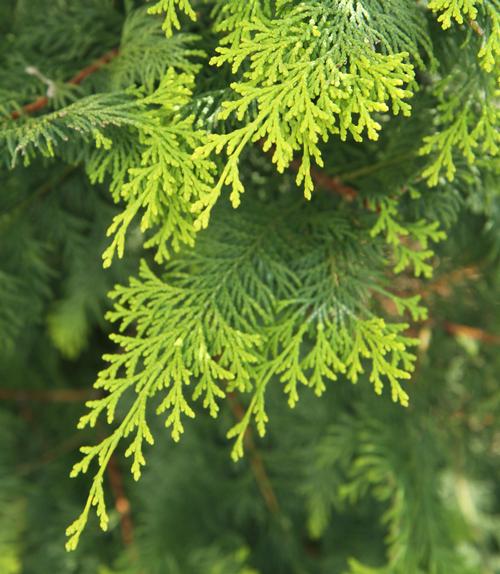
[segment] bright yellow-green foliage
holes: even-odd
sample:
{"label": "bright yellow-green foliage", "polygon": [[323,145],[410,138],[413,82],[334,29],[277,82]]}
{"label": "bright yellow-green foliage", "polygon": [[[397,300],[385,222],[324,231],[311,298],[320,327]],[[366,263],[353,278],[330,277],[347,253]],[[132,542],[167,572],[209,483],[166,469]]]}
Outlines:
{"label": "bright yellow-green foliage", "polygon": [[165,32],[167,36],[172,36],[173,32],[180,29],[179,12],[183,13],[189,17],[193,22],[196,18],[196,14],[193,9],[189,0],[160,0],[148,9],[149,14],[155,15],[158,14],[165,14],[162,28]]}
{"label": "bright yellow-green foliage", "polygon": [[[408,268],[413,268],[413,272],[416,277],[423,276],[430,279],[433,269],[429,262],[435,253],[429,247],[430,242],[439,242],[447,236],[440,228],[439,222],[430,222],[422,219],[414,222],[398,222],[397,201],[391,198],[386,198],[379,203],[371,206],[379,211],[378,221],[372,229],[370,233],[373,238],[380,234],[384,235],[386,241],[394,251],[393,255],[395,260],[394,273],[400,273]],[[420,249],[411,248],[405,243],[409,240],[419,243]]]}
{"label": "bright yellow-green foliage", "polygon": [[[105,397],[88,403],[89,410],[78,426],[94,426],[102,413],[111,424],[118,402],[127,394],[133,399],[127,415],[104,442],[82,449],[83,459],[72,469],[75,476],[97,461],[97,469],[84,511],[68,530],[70,550],[75,547],[93,505],[104,529],[108,523],[102,481],[107,462],[123,438],[129,440],[126,456],[132,457],[131,472],[137,480],[145,463],[142,444],[155,442],[146,417],[151,402],[177,442],[184,430],[184,419],[195,417],[197,399],[215,418],[228,391],[250,396],[244,416],[227,433],[234,440],[233,459],[243,456],[243,439],[252,418],[261,437],[267,428],[266,388],[272,379],[280,380],[291,408],[299,399],[299,388],[308,386],[319,396],[341,375],[355,384],[365,369],[378,395],[388,383],[393,400],[407,406],[409,398],[401,383],[409,378],[415,356],[408,350],[415,342],[403,335],[406,324],[389,323],[367,310],[370,291],[390,299],[400,314],[408,310],[415,320],[425,315],[417,297],[402,299],[381,286],[371,272],[388,262],[369,238],[385,237],[395,274],[411,269],[415,276],[432,276],[430,242],[445,238],[438,222],[402,220],[396,199],[384,198],[369,205],[378,214],[373,227],[352,231],[337,213],[305,213],[300,204],[260,213],[261,206],[240,208],[241,213],[230,217],[225,209],[197,241],[195,250],[174,259],[162,280],[143,262],[140,277],[114,291],[115,309],[108,317],[119,324],[120,333],[111,336],[121,351],[104,356],[109,365],[100,374],[95,387],[106,392]],[[155,261],[162,263],[183,244],[193,246],[196,232],[207,227],[213,210],[226,186],[233,206],[238,208],[244,188],[239,165],[253,143],[261,146],[282,174],[300,154],[296,180],[310,200],[314,185],[311,175],[312,162],[324,167],[323,144],[331,138],[377,141],[387,113],[411,115],[410,99],[416,90],[415,68],[436,67],[422,12],[415,2],[393,1],[279,2],[275,15],[269,2],[254,0],[243,3],[230,0],[216,3],[216,30],[224,34],[210,64],[219,67],[229,64],[236,79],[217,103],[216,128],[211,134],[194,128],[195,117],[177,113],[192,98],[193,74],[168,72],[156,91],[140,100],[146,122],[138,127],[141,155],[111,145],[108,156],[90,164],[90,178],[101,179],[111,169],[114,196],[127,204],[107,232],[114,237],[103,257],[107,267],[115,254],[123,257],[127,229],[140,212],[142,232],[154,231],[145,244],[156,249]],[[477,151],[496,155],[498,148],[497,107],[483,104],[493,98],[494,82],[487,75],[480,83],[458,70],[439,81],[434,91],[438,101],[435,132],[425,137],[420,151],[431,159],[421,175],[436,186],[443,170],[453,180],[457,150],[471,163]],[[446,29],[452,18],[477,17],[476,3],[429,3]],[[178,25],[177,9],[195,18],[189,3],[159,2],[150,12],[166,11],[164,29],[169,36]],[[497,33],[493,16],[493,30],[479,51],[484,69],[491,71]],[[226,156],[221,167],[216,167],[219,155]],[[370,272],[362,265],[370,260]],[[349,257],[350,246],[358,246]]]}
{"label": "bright yellow-green foliage", "polygon": [[[496,73],[498,77],[499,66],[497,58],[500,53],[500,3],[496,0],[431,0],[428,5],[431,10],[439,14],[438,19],[444,29],[450,28],[454,19],[459,24],[468,24],[475,33],[482,37],[482,42],[478,55],[481,61],[481,65],[490,73],[496,68]],[[482,16],[481,23],[478,23],[478,16]]]}
{"label": "bright yellow-green foliage", "polygon": [[[58,98],[49,97],[48,108],[26,115],[25,101],[17,102],[19,64],[11,61],[13,88],[0,93],[4,126],[0,132],[0,154],[10,170],[43,162],[65,164],[64,177],[78,168],[106,196],[108,211],[102,210],[109,239],[102,256],[108,274],[130,257],[143,260],[138,275],[111,293],[115,306],[107,317],[116,325],[105,367],[97,377],[98,398],[89,402],[79,426],[113,425],[106,439],[82,449],[82,459],[74,466],[72,476],[92,470],[94,478],[82,515],[68,528],[68,549],[74,549],[94,506],[103,528],[109,523],[104,499],[103,474],[112,454],[125,443],[132,471],[137,480],[145,463],[145,443],[153,444],[150,410],[165,417],[165,424],[175,442],[181,438],[187,419],[206,409],[213,418],[229,391],[243,400],[244,416],[226,434],[233,440],[232,458],[243,457],[244,436],[252,423],[264,436],[269,418],[266,398],[272,385],[281,386],[292,409],[307,389],[320,396],[338,380],[372,387],[377,395],[385,390],[396,404],[410,404],[407,384],[414,369],[416,341],[407,335],[408,321],[419,321],[427,315],[414,288],[415,278],[430,278],[436,264],[432,244],[446,239],[445,229],[464,205],[477,205],[477,186],[485,198],[478,203],[493,212],[494,185],[482,185],[495,175],[499,147],[498,104],[499,0],[163,0],[134,10],[133,2],[124,2],[117,56],[78,88],[48,80]],[[82,287],[49,310],[46,326],[52,341],[67,358],[77,357],[86,345],[89,305],[84,279],[88,262],[80,251],[73,284]],[[2,299],[13,302],[23,286],[11,273],[0,271]],[[9,306],[0,319],[5,336],[2,345],[11,345],[11,332],[19,328]],[[40,82],[66,75],[38,70],[22,82]],[[21,266],[30,258],[45,272],[38,253],[16,256]],[[0,225],[15,227],[9,218],[0,219]],[[359,476],[357,493],[368,487]],[[349,190],[350,203],[338,199]],[[353,562],[352,572],[364,572]],[[320,531],[321,518],[311,530]]]}
{"label": "bright yellow-green foliage", "polygon": [[[194,229],[190,212],[192,204],[208,194],[213,178],[212,174],[214,166],[209,160],[195,160],[192,156],[193,150],[203,141],[204,133],[193,129],[193,117],[182,118],[176,112],[189,101],[193,77],[187,74],[177,75],[170,69],[155,92],[141,101],[141,105],[154,106],[149,115],[143,114],[144,122],[139,131],[139,141],[144,150],[136,164],[130,162],[131,157],[118,148],[118,163],[124,154],[122,161],[127,163],[127,170],[120,169],[118,177],[123,174],[123,180],[119,182],[114,177],[114,184],[118,190],[117,197],[126,201],[126,207],[114,220],[107,233],[113,237],[113,241],[103,254],[104,266],[110,267],[115,251],[119,257],[123,256],[126,232],[130,224],[139,212],[143,212],[141,219],[141,232],[155,229],[155,233],[148,239],[147,246],[156,248],[156,261],[161,262],[168,258],[170,245],[177,252],[182,243],[192,245],[194,240]],[[110,149],[108,155],[104,157],[105,167],[100,165],[99,178],[103,175],[107,167],[115,169],[114,149]],[[92,164],[93,178],[97,178],[96,166]]]}
{"label": "bright yellow-green foliage", "polygon": [[[240,157],[249,143],[260,142],[264,151],[269,151],[280,173],[291,164],[295,152],[300,152],[301,164],[297,174],[297,183],[303,185],[306,198],[310,198],[314,187],[310,174],[311,162],[324,165],[320,145],[336,133],[343,141],[349,135],[360,142],[364,135],[375,141],[382,127],[375,115],[391,110],[395,114],[409,115],[411,107],[406,100],[413,95],[409,87],[415,75],[407,50],[411,49],[417,56],[420,45],[427,48],[428,41],[420,28],[423,24],[420,13],[412,3],[390,2],[390,9],[375,1],[362,7],[354,2],[327,3],[315,2],[301,3],[283,2],[278,18],[266,19],[256,7],[259,3],[250,3],[245,7],[230,3],[223,15],[222,30],[238,27],[238,35],[229,34],[218,49],[219,54],[210,61],[219,67],[228,62],[235,74],[243,64],[248,66],[241,80],[230,85],[236,96],[223,103],[220,120],[233,116],[245,125],[227,133],[210,135],[209,142],[197,150],[196,157],[205,157],[214,152],[227,152],[227,162],[210,196],[194,205],[201,212],[197,222],[199,228],[207,227],[210,212],[225,185],[230,185],[232,206],[238,206],[243,187],[239,174]],[[227,18],[227,11],[232,10],[241,17]],[[380,43],[383,49],[377,52],[374,47]],[[255,110],[250,122],[248,110]]]}
{"label": "bright yellow-green foliage", "polygon": [[[436,84],[435,93],[438,100],[437,131],[425,138],[420,152],[433,158],[422,174],[431,186],[437,185],[442,173],[451,181],[455,178],[457,151],[471,165],[478,153],[483,157],[488,154],[493,157],[498,153],[500,138],[498,105],[500,70],[498,58],[500,51],[500,3],[496,0],[433,0],[428,4],[431,10],[440,14],[438,18],[444,29],[450,28],[453,18],[459,24],[468,25],[469,42],[478,45],[477,54],[479,65],[488,73],[483,75],[467,52],[464,58],[467,62],[467,66],[458,67]],[[476,73],[471,73],[476,67]]]}
{"label": "bright yellow-green foliage", "polygon": [[475,20],[478,12],[477,6],[482,3],[483,0],[431,0],[428,5],[429,9],[435,12],[439,13],[438,20],[442,25],[445,30],[451,26],[451,20],[454,19],[458,24],[463,24],[465,19]]}
{"label": "bright yellow-green foliage", "polygon": [[[392,299],[401,312],[408,308],[416,319],[424,313],[417,299],[401,299],[375,284],[376,267],[384,264],[382,253],[369,244],[370,229],[351,230],[346,220],[332,209],[305,209],[299,201],[259,213],[259,209],[242,208],[230,218],[220,212],[218,221],[199,237],[195,250],[175,259],[168,271],[169,280],[160,279],[143,262],[139,279],[132,279],[129,286],[114,290],[115,308],[108,317],[119,325],[119,333],[111,336],[121,351],[104,357],[109,364],[100,374],[95,387],[107,391],[104,398],[88,402],[89,412],[80,419],[79,427],[94,426],[101,415],[112,423],[119,400],[131,393],[133,402],[121,424],[100,445],[82,448],[83,458],[73,469],[73,476],[86,471],[95,458],[99,465],[84,512],[68,530],[70,549],[75,547],[91,506],[96,505],[103,529],[107,523],[102,486],[103,470],[121,439],[130,439],[125,455],[132,457],[131,472],[137,480],[144,464],[143,442],[154,443],[145,413],[152,402],[158,415],[166,413],[165,424],[176,442],[184,430],[183,417],[194,418],[197,399],[214,418],[218,414],[220,400],[233,391],[251,396],[245,416],[227,434],[235,440],[232,455],[235,460],[243,455],[243,437],[253,417],[260,435],[264,436],[268,419],[265,406],[266,386],[275,377],[281,382],[291,408],[297,404],[301,387],[309,388],[319,397],[340,374],[355,384],[366,369],[377,395],[388,385],[393,400],[407,407],[409,398],[401,383],[409,379],[415,357],[409,350],[415,342],[402,334],[408,325],[389,323],[367,311],[366,302],[373,287]],[[357,250],[357,262],[348,257],[349,243],[365,245]],[[369,271],[362,264],[369,259],[373,270]],[[377,224],[376,233],[386,224]]]}
{"label": "bright yellow-green foliage", "polygon": [[[500,4],[495,1],[488,1],[485,6],[485,10],[488,20],[489,31],[484,40],[478,54],[482,65],[486,71],[491,72],[495,71],[498,80],[500,69],[499,59],[500,54]],[[479,33],[485,33],[479,29]]]}
{"label": "bright yellow-green foliage", "polygon": [[[444,172],[448,180],[453,181],[456,171],[456,157],[458,151],[471,165],[478,153],[483,157],[489,155],[493,157],[498,154],[500,142],[499,118],[500,116],[498,106],[494,104],[500,92],[493,78],[485,78],[481,84],[469,77],[470,72],[458,69],[455,74],[451,75],[436,85],[435,91],[438,101],[437,132],[425,137],[420,152],[424,155],[428,155],[434,159],[423,172],[423,177],[427,178],[429,185],[434,186],[438,184],[440,176]],[[485,106],[485,101],[492,104]]]}

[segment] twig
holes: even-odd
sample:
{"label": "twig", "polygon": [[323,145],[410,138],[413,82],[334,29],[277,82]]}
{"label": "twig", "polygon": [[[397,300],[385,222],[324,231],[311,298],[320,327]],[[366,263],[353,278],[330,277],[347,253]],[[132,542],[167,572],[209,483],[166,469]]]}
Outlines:
{"label": "twig", "polygon": [[21,463],[16,469],[18,474],[22,476],[26,476],[44,466],[50,464],[69,452],[73,452],[76,447],[82,445],[82,441],[85,439],[85,435],[79,430],[78,432],[70,436],[55,448],[51,448],[47,451],[43,453],[39,459],[34,461]]}
{"label": "twig", "polygon": [[497,345],[500,345],[500,336],[489,333],[480,328],[468,326],[468,325],[459,324],[447,321],[443,321],[443,326],[446,332],[454,336],[462,336],[485,343]]}
{"label": "twig", "polygon": [[[259,489],[264,500],[270,512],[275,515],[280,514],[280,509],[278,501],[261,456],[257,448],[250,428],[248,427],[244,436],[244,443],[249,455],[249,459],[250,465]],[[244,409],[238,401],[234,393],[228,393],[227,396],[229,405],[233,414],[238,422],[244,417]]]}
{"label": "twig", "polygon": [[[70,85],[79,85],[87,78],[115,58],[120,53],[117,47],[104,54],[101,58],[100,58],[80,71],[67,82]],[[30,114],[41,110],[49,104],[49,98],[46,96],[41,96],[34,101],[11,113],[11,118],[15,120],[20,118],[21,116]]]}
{"label": "twig", "polygon": [[430,319],[423,323],[419,329],[409,329],[408,334],[420,339],[420,351],[426,352],[429,346],[432,329],[440,329],[449,335],[456,337],[460,336],[478,341],[487,344],[500,345],[500,335],[495,335],[480,328],[462,324],[455,323],[450,321],[435,321]]}
{"label": "twig", "polygon": [[8,211],[4,212],[4,214],[9,216],[0,222],[0,229],[8,229],[15,221],[15,216],[20,213],[21,213],[35,201],[41,199],[52,191],[55,187],[60,185],[66,181],[79,167],[79,165],[69,165],[60,173],[58,177],[46,182],[28,196],[15,205]]}
{"label": "twig", "polygon": [[353,170],[339,173],[336,177],[344,181],[351,181],[378,171],[392,165],[398,165],[404,160],[414,159],[419,156],[413,151],[394,155],[386,160],[368,164]]}
{"label": "twig", "polygon": [[[272,516],[276,519],[282,530],[284,537],[284,544],[292,547],[295,542],[295,539],[291,529],[291,524],[288,518],[282,514],[277,498],[262,458],[255,443],[252,432],[248,426],[244,436],[244,444],[249,456],[249,463],[258,487],[266,505]],[[230,391],[227,395],[228,403],[236,420],[240,421],[245,414],[243,406],[239,402],[235,394]],[[295,563],[292,568],[293,574],[307,574],[303,566]]]}
{"label": "twig", "polygon": [[[319,187],[332,192],[341,196],[347,201],[352,202],[358,195],[358,191],[354,188],[345,184],[336,176],[332,177],[317,168],[311,167],[310,170],[311,177],[314,183]],[[291,162],[290,166],[292,170],[296,172],[300,169],[301,163],[300,161],[296,159]]]}
{"label": "twig", "polygon": [[[314,183],[319,187],[332,192],[341,196],[347,201],[351,202],[358,196],[358,191],[342,182],[338,176],[331,176],[316,168],[311,165],[310,170],[311,177]],[[265,140],[261,139],[256,143],[263,149],[268,156],[273,156],[275,149],[274,145],[268,149],[264,148]],[[300,170],[301,162],[299,159],[293,159],[289,165],[290,169],[296,173]]]}
{"label": "twig", "polygon": [[0,400],[9,400],[21,402],[80,402],[98,398],[102,395],[99,391],[92,389],[52,389],[48,390],[40,389],[6,389],[4,388],[0,390]]}
{"label": "twig", "polygon": [[484,31],[481,27],[476,20],[470,20],[469,23],[469,25],[473,31],[477,34],[482,37],[484,36]]}
{"label": "twig", "polygon": [[125,546],[129,546],[133,545],[134,539],[134,527],[130,511],[131,507],[125,491],[122,473],[117,461],[114,455],[112,455],[107,466],[107,471],[111,490],[115,503],[115,507],[120,516],[120,522],[122,539]]}
{"label": "twig", "polygon": [[433,294],[436,294],[445,298],[450,296],[454,288],[458,285],[465,282],[479,279],[481,275],[480,270],[478,266],[467,266],[454,270],[439,277],[434,281],[423,288],[419,293],[424,299]]}
{"label": "twig", "polygon": [[[338,177],[332,177],[313,167],[310,170],[312,179],[317,186],[340,195],[347,201],[352,201],[357,197],[358,193],[356,189],[343,183]],[[119,55],[119,48],[114,48],[105,54],[100,58],[85,68],[80,71],[67,82],[69,85],[79,85],[87,78]],[[24,115],[28,115],[44,108],[49,104],[49,98],[46,96],[41,96],[34,101],[11,113],[11,118],[15,120]],[[293,171],[298,171],[301,164],[299,160],[293,160],[290,165]]]}

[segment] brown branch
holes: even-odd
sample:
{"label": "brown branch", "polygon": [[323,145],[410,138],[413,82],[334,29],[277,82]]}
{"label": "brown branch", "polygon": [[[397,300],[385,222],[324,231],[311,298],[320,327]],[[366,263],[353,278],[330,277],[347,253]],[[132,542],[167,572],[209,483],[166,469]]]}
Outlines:
{"label": "brown branch", "polygon": [[[120,53],[117,47],[104,54],[101,58],[100,58],[74,75],[67,83],[70,85],[79,85],[87,78],[115,58]],[[22,116],[37,112],[45,107],[49,104],[49,98],[46,96],[41,96],[34,101],[11,113],[11,118],[15,120]]]}
{"label": "brown branch", "polygon": [[40,389],[0,389],[0,400],[9,400],[21,402],[81,402],[98,398],[102,395],[100,392],[93,389],[52,389],[48,390]]}
{"label": "brown branch", "polygon": [[[310,167],[310,171],[311,177],[315,185],[325,190],[330,191],[342,197],[347,201],[351,202],[358,196],[358,191],[354,188],[345,184],[337,177],[333,177],[314,167]],[[275,146],[271,146],[268,150],[265,146],[265,140],[261,139],[257,143],[265,152],[268,156],[272,156],[275,151]],[[293,159],[289,166],[296,174],[298,172],[301,166],[301,161],[297,159]]]}
{"label": "brown branch", "polygon": [[469,22],[469,25],[473,31],[477,34],[482,37],[484,36],[484,31],[481,27],[476,20],[472,20],[472,18]]}
{"label": "brown branch", "polygon": [[51,448],[42,454],[38,460],[25,462],[17,466],[16,470],[19,475],[24,476],[29,474],[53,462],[69,452],[74,452],[75,448],[82,445],[82,441],[85,441],[85,436],[80,429],[75,434],[71,435],[67,438],[59,445],[54,448]]}
{"label": "brown branch", "polygon": [[461,336],[478,341],[485,344],[500,345],[500,336],[491,333],[479,328],[444,320],[439,322],[432,320],[428,320],[423,323],[419,329],[409,329],[408,334],[417,338],[420,340],[420,351],[426,352],[429,346],[432,329],[440,329],[449,335],[455,337]]}
{"label": "brown branch", "polygon": [[[332,192],[341,196],[347,201],[352,201],[358,196],[358,191],[354,188],[345,184],[337,177],[332,177],[317,168],[311,167],[310,170],[312,181],[319,187]],[[79,85],[87,78],[96,72],[119,55],[119,48],[114,48],[105,54],[100,58],[74,75],[67,83],[70,85]],[[22,116],[34,113],[46,107],[49,103],[49,98],[46,96],[41,96],[34,101],[11,113],[11,118],[15,120]],[[291,169],[297,172],[300,168],[301,162],[298,160],[293,160],[290,165]]]}
{"label": "brown branch", "polygon": [[468,326],[468,325],[459,324],[447,321],[443,321],[443,327],[448,334],[455,336],[462,336],[485,343],[497,345],[500,345],[500,336],[489,333],[480,328]]}
{"label": "brown branch", "polygon": [[[244,444],[249,454],[249,462],[257,484],[263,498],[270,512],[275,515],[280,514],[280,509],[278,501],[261,456],[257,448],[250,428],[247,428],[244,437]],[[227,396],[229,405],[233,414],[237,421],[241,420],[245,414],[242,406],[238,401],[234,393],[228,393]]]}
{"label": "brown branch", "polygon": [[[0,400],[12,400],[20,402],[79,402],[99,398],[103,394],[93,389],[64,389],[46,390],[32,389],[28,390],[12,389],[0,389]],[[261,456],[256,446],[251,430],[247,429],[244,439],[244,443],[249,453],[249,462],[260,492],[270,512],[275,515],[280,513],[279,504]],[[133,542],[133,525],[130,513],[130,504],[126,495],[122,476],[116,460],[112,457],[107,467],[111,488],[115,501],[115,506],[120,516],[122,536],[125,545],[130,546]],[[235,417],[239,421],[244,415],[244,410],[233,393],[228,393],[228,403]]]}
{"label": "brown branch", "polygon": [[121,471],[115,456],[112,454],[107,466],[107,471],[111,490],[115,503],[115,507],[120,517],[120,523],[122,539],[125,546],[131,546],[134,541],[134,527],[130,512],[131,508],[130,503],[126,495],[123,478]]}
{"label": "brown branch", "polygon": [[79,165],[68,165],[59,175],[59,177],[52,180],[47,181],[27,197],[22,200],[17,204],[13,206],[11,210],[3,213],[9,216],[0,221],[0,230],[4,231],[9,229],[16,221],[15,215],[21,213],[35,201],[41,199],[52,191],[55,187],[60,185],[66,181],[79,167]]}
{"label": "brown branch", "polygon": [[[444,298],[450,297],[456,287],[466,282],[478,280],[481,276],[481,271],[480,266],[467,266],[452,271],[440,277],[420,291],[420,294],[424,299],[434,294]],[[440,325],[447,333],[453,336],[464,336],[484,343],[498,345],[500,344],[500,336],[489,333],[482,329],[445,320]]]}
{"label": "brown branch", "polygon": [[78,85],[82,83],[88,77],[96,72],[105,65],[111,61],[119,55],[119,48],[114,48],[105,54],[100,58],[76,74],[68,83],[74,85]]}
{"label": "brown branch", "polygon": [[433,294],[436,294],[444,298],[449,297],[452,293],[454,288],[463,283],[479,279],[481,275],[480,270],[478,266],[466,266],[454,270],[439,277],[434,281],[424,287],[419,293],[424,299]]}
{"label": "brown branch", "polygon": [[[333,177],[316,168],[312,167],[310,169],[311,177],[315,185],[327,191],[330,191],[341,196],[347,201],[352,202],[358,195],[358,191],[354,188],[345,184],[337,177]],[[296,159],[291,162],[290,166],[293,171],[298,172],[301,166],[301,162]]]}

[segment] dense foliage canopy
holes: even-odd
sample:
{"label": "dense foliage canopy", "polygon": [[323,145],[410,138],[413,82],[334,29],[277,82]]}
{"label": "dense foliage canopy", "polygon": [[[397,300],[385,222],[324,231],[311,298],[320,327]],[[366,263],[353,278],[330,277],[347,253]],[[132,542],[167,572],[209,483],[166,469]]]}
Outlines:
{"label": "dense foliage canopy", "polygon": [[[499,104],[500,1],[496,0],[165,0],[146,3],[136,0],[5,0],[0,7],[0,331],[0,572],[5,573],[158,573],[493,574],[500,571],[500,391],[497,382],[500,272]],[[106,538],[92,525],[81,535],[95,511]],[[61,537],[67,521],[68,529],[65,554]]]}

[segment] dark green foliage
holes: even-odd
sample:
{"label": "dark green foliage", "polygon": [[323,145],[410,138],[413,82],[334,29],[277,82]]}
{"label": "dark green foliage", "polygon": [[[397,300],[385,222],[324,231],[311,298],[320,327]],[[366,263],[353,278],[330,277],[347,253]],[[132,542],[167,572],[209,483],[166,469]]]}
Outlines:
{"label": "dark green foliage", "polygon": [[498,102],[499,4],[497,0],[207,0],[91,0],[9,0],[0,7],[0,574],[495,574],[500,571],[499,419],[499,255]]}

